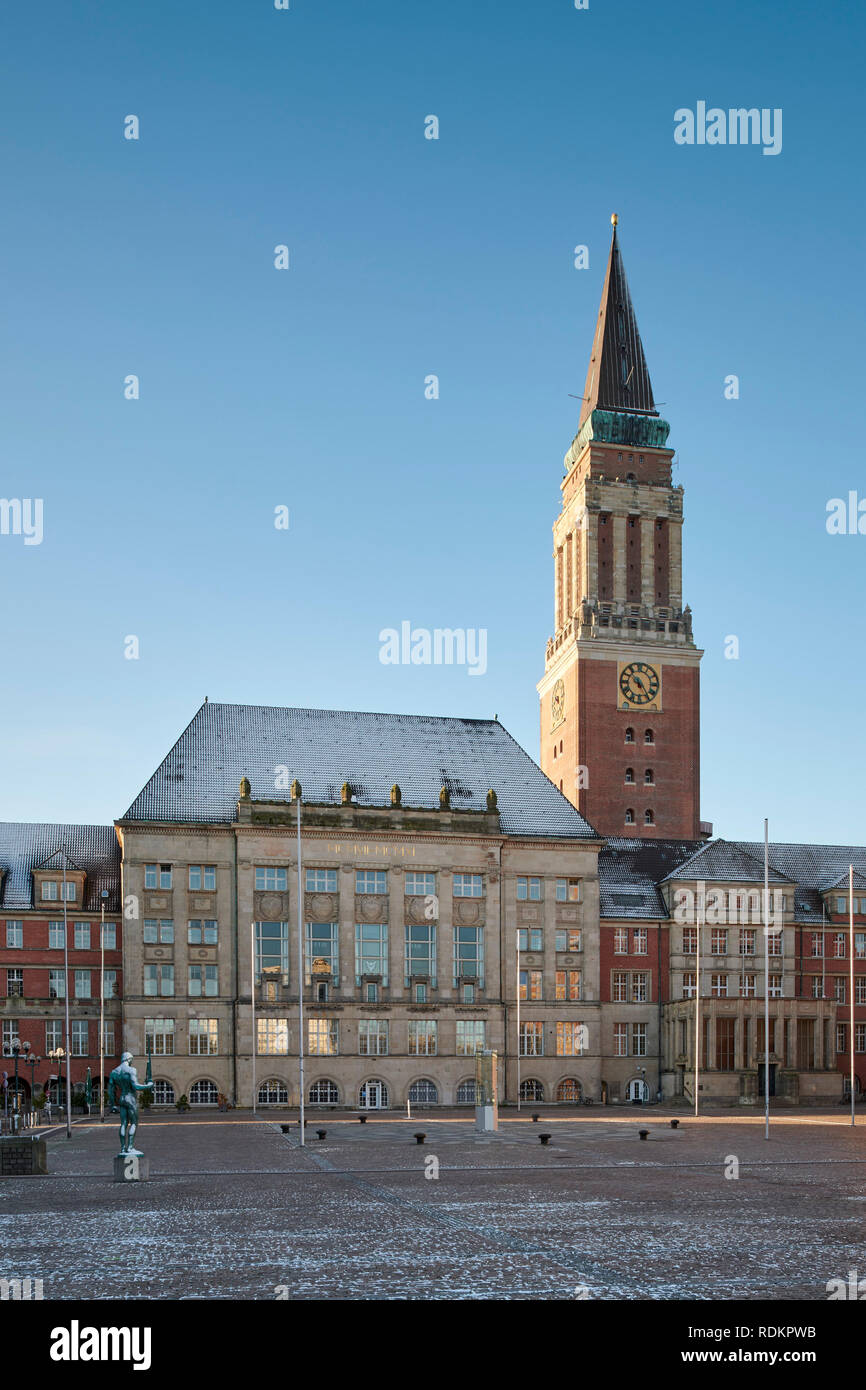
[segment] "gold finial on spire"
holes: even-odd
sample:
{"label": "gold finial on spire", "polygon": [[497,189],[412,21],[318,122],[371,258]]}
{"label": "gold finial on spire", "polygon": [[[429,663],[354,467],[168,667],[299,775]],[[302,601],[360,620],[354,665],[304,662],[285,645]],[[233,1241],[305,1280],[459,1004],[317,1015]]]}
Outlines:
{"label": "gold finial on spire", "polygon": [[618,214],[614,213],[611,216],[611,224],[615,227],[617,226],[619,221]]}

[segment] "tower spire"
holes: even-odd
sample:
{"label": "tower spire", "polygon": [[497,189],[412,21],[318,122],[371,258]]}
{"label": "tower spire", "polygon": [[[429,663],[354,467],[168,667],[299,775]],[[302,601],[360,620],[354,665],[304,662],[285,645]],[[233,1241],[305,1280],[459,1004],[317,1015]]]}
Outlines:
{"label": "tower spire", "polygon": [[614,213],[611,218],[613,232],[580,417],[579,429],[598,410],[657,416],[651,383],[619,247],[617,232],[618,216]]}

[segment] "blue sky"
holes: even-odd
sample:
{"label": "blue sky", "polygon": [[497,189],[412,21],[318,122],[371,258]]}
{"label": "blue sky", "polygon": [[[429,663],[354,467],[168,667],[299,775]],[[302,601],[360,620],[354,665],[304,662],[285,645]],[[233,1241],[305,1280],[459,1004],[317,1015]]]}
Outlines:
{"label": "blue sky", "polygon": [[[551,534],[565,453],[574,435],[614,211],[649,366],[685,490],[684,587],[704,656],[702,812],[722,835],[758,839],[767,814],[773,838],[861,842],[864,536],[828,536],[826,501],[866,487],[862,453],[862,10],[791,3],[684,6],[611,0],[522,2],[294,0],[286,13],[264,0],[65,4],[52,0],[6,14],[2,62],[4,318],[1,369],[4,497],[44,498],[43,544],[0,535],[3,641],[1,819],[105,820],[121,815],[203,699],[493,717],[538,757],[537,683],[552,622]],[[783,109],[783,152],[674,144],[674,110],[698,102]],[[408,619],[415,626],[487,629],[488,670],[381,665],[378,632]],[[291,269],[274,270],[275,245],[289,245]],[[590,246],[589,269],[573,269],[574,245]],[[140,117],[140,140],[122,138],[127,114]],[[140,376],[140,400],[123,399],[127,374]],[[739,375],[740,400],[723,398],[727,374]],[[290,508],[290,530],[274,529],[274,507]],[[739,636],[740,660],[723,658],[727,635]],[[428,114],[440,118],[439,141],[423,138]],[[440,377],[439,400],[424,399],[427,375]],[[124,659],[124,638],[139,638],[139,660]]]}

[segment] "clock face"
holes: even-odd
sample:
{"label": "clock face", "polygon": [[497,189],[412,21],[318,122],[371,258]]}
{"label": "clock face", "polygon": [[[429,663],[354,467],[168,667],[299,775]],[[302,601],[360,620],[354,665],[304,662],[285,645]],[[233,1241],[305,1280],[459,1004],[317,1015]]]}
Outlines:
{"label": "clock face", "polygon": [[632,706],[645,706],[655,701],[660,691],[660,678],[656,669],[644,662],[631,662],[620,671],[619,685],[622,696]]}
{"label": "clock face", "polygon": [[554,726],[561,722],[564,718],[565,696],[564,680],[558,679],[554,686],[551,699],[551,704],[552,722]]}

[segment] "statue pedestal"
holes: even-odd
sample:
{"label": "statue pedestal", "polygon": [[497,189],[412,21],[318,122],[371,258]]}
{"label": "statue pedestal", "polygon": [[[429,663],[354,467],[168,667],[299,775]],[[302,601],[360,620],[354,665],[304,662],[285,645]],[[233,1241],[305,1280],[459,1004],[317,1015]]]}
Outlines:
{"label": "statue pedestal", "polygon": [[489,1104],[483,1104],[475,1106],[475,1131],[486,1133],[498,1131],[498,1106]]}
{"label": "statue pedestal", "polygon": [[144,1155],[120,1154],[114,1157],[114,1182],[129,1182],[144,1181],[149,1178],[149,1159]]}

